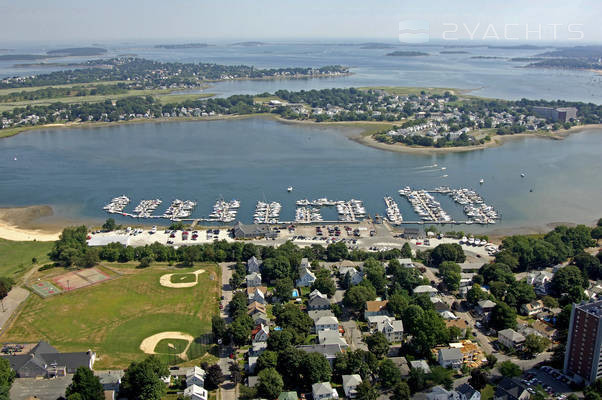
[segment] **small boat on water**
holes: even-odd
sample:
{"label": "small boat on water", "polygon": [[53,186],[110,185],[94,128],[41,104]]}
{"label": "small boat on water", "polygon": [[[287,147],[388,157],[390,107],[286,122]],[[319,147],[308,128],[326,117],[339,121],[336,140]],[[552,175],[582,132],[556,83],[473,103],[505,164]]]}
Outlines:
{"label": "small boat on water", "polygon": [[523,178],[527,175],[524,173],[522,173],[520,174],[521,178]]}
{"label": "small boat on water", "polygon": [[291,186],[290,185],[287,189],[287,193],[288,191],[289,193],[293,191],[293,187]]}
{"label": "small boat on water", "polygon": [[479,182],[480,184],[484,184],[484,180],[482,177]]}
{"label": "small boat on water", "polygon": [[445,170],[448,168],[445,167],[441,167],[441,170]]}

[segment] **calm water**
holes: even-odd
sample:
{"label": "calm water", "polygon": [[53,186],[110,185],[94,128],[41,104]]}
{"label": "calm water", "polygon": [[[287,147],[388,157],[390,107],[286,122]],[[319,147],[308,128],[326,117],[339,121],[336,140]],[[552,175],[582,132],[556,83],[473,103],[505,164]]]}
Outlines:
{"label": "calm water", "polygon": [[[403,154],[373,149],[351,141],[339,129],[281,123],[264,119],[128,125],[90,129],[46,130],[32,132],[0,140],[0,204],[6,206],[44,204],[54,205],[59,216],[89,219],[105,218],[101,207],[113,196],[125,194],[132,198],[130,209],[141,199],[160,198],[164,201],[160,211],[174,198],[197,200],[198,206],[193,216],[207,216],[217,197],[241,199],[239,218],[250,223],[256,200],[280,201],[283,205],[282,219],[293,219],[296,200],[303,198],[363,199],[370,213],[384,213],[383,195],[394,195],[406,220],[417,219],[406,200],[397,195],[397,190],[407,185],[420,188],[431,188],[441,185],[472,187],[478,190],[488,202],[501,211],[504,220],[497,227],[539,226],[550,222],[569,221],[589,223],[601,216],[602,184],[601,131],[592,131],[574,135],[562,142],[532,138],[513,140],[500,147],[472,152],[429,155]],[[456,217],[461,217],[461,209],[443,196],[442,205]],[[288,185],[296,187],[293,193],[285,192]],[[485,178],[485,185],[477,184],[480,178]],[[326,213],[324,217],[334,217],[334,213]],[[520,172],[528,175],[521,180]]]}

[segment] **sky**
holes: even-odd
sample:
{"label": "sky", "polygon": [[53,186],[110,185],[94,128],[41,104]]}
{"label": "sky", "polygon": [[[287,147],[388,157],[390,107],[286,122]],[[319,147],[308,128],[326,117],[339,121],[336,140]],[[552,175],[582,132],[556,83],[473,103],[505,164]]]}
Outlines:
{"label": "sky", "polygon": [[304,1],[281,0],[106,0],[0,0],[0,42],[66,42],[152,40],[161,39],[173,42],[184,39],[205,42],[224,40],[373,39],[397,41],[401,27],[407,27],[406,21],[429,31],[431,40],[481,40],[602,42],[602,0],[384,0],[360,1],[356,0]]}

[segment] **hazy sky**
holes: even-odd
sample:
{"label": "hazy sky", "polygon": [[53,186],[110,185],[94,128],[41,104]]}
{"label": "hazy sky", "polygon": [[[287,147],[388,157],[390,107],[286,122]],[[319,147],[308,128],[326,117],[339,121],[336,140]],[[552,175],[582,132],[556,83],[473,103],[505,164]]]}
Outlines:
{"label": "hazy sky", "polygon": [[139,0],[0,0],[0,42],[45,41],[77,42],[95,40],[168,39],[192,39],[202,41],[218,40],[289,39],[374,39],[397,40],[400,21],[412,20],[427,21],[432,39],[439,39],[445,34],[447,38],[502,39],[552,40],[554,29],[551,24],[556,24],[557,39],[562,40],[582,37],[584,42],[602,42],[602,0],[416,0],[412,1],[366,0],[295,1],[291,0]]}

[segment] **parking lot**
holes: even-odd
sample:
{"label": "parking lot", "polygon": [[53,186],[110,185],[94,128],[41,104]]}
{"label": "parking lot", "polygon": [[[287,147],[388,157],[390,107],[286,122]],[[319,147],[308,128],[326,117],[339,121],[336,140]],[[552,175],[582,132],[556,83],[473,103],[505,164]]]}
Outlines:
{"label": "parking lot", "polygon": [[542,367],[539,369],[534,368],[524,372],[523,381],[528,387],[533,389],[539,385],[543,387],[550,396],[560,400],[565,398],[568,393],[573,392],[569,385],[570,380],[564,376],[561,372],[549,367]]}

